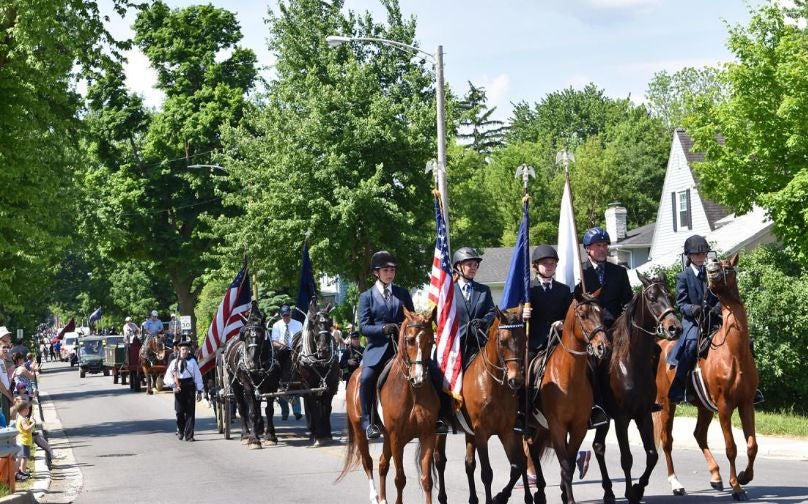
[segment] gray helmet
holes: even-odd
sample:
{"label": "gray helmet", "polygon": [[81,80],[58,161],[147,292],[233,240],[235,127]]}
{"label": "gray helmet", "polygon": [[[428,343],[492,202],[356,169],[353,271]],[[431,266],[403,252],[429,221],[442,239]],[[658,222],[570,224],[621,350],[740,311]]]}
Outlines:
{"label": "gray helmet", "polygon": [[687,255],[701,253],[706,253],[710,252],[710,247],[708,243],[704,237],[699,235],[693,235],[686,239],[684,246],[684,254]]}
{"label": "gray helmet", "polygon": [[463,247],[455,251],[453,255],[453,259],[452,264],[455,269],[459,263],[468,260],[475,260],[479,263],[482,259],[482,257],[474,248],[468,247]]}
{"label": "gray helmet", "polygon": [[560,259],[556,251],[552,246],[548,245],[538,245],[534,250],[532,256],[532,262],[534,263],[546,258],[551,258],[557,261]]}
{"label": "gray helmet", "polygon": [[397,262],[394,256],[389,252],[385,250],[381,250],[374,253],[371,259],[371,269],[375,270],[386,267],[397,267]]}

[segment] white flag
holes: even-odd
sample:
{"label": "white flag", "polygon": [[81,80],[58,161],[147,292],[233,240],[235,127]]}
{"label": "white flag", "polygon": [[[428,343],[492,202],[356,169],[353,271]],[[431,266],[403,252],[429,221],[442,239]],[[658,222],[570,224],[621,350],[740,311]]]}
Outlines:
{"label": "white flag", "polygon": [[558,249],[559,261],[555,276],[556,280],[567,285],[572,291],[580,281],[580,262],[577,235],[568,176],[565,182],[561,203],[558,232]]}

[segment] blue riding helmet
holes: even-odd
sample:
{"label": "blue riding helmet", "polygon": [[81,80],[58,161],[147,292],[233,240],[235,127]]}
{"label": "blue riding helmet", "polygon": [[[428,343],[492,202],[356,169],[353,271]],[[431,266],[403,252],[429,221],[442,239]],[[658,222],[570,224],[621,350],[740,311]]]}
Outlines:
{"label": "blue riding helmet", "polygon": [[595,243],[602,242],[606,242],[607,244],[611,244],[611,240],[607,231],[600,227],[594,227],[587,230],[584,234],[583,239],[583,244],[585,248]]}

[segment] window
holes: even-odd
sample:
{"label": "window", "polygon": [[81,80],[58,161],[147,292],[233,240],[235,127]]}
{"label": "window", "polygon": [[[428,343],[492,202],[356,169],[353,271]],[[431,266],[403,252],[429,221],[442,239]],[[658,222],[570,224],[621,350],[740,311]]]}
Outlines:
{"label": "window", "polygon": [[675,231],[686,228],[692,230],[692,216],[690,196],[690,188],[684,191],[674,192],[671,193],[671,198],[673,223],[673,230]]}

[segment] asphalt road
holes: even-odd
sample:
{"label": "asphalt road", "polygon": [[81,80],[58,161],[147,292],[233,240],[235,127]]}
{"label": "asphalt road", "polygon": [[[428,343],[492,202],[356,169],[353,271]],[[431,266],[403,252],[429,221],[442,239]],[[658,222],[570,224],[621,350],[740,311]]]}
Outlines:
{"label": "asphalt road", "polygon": [[[90,374],[83,380],[68,365],[48,363],[40,384],[55,408],[47,408],[64,431],[54,441],[67,455],[54,470],[54,485],[45,502],[68,502],[75,498],[60,490],[67,480],[74,482],[77,504],[120,502],[157,503],[313,503],[317,502],[368,503],[368,485],[362,469],[357,469],[339,483],[334,483],[343,463],[344,408],[341,399],[335,398],[333,423],[338,444],[320,448],[310,448],[303,421],[281,421],[277,407],[275,420],[282,443],[275,447],[249,451],[236,439],[227,441],[215,431],[215,421],[204,402],[197,405],[196,443],[179,442],[174,435],[173,399],[169,391],[153,396],[131,393],[128,386],[114,385],[111,377]],[[646,493],[646,503],[732,502],[731,493],[711,490],[704,460],[699,451],[683,448],[675,450],[678,477],[689,493],[686,497],[672,497],[662,461],[657,465]],[[808,502],[808,463],[804,460],[783,460],[758,456],[755,468],[756,479],[746,488],[752,501],[785,503]],[[464,437],[454,434],[448,441],[447,490],[450,502],[468,502],[468,489],[463,465]],[[584,480],[574,479],[574,493],[579,502],[599,502],[603,493],[595,460]],[[424,502],[414,465],[414,444],[409,444],[405,458],[408,482],[403,495],[406,502]],[[504,485],[509,467],[497,440],[491,440],[491,451],[495,493]],[[558,465],[553,458],[544,463],[548,502],[560,502]],[[611,443],[607,448],[607,458],[618,499],[624,491],[617,447]],[[635,474],[640,474],[644,460],[641,448],[634,445]],[[714,452],[727,480],[728,465],[721,445]],[[392,468],[388,480],[388,500],[395,502]],[[523,490],[516,490],[510,502],[522,502]],[[377,457],[381,444],[375,444],[372,451]],[[478,482],[478,495],[483,499],[482,486]]]}

